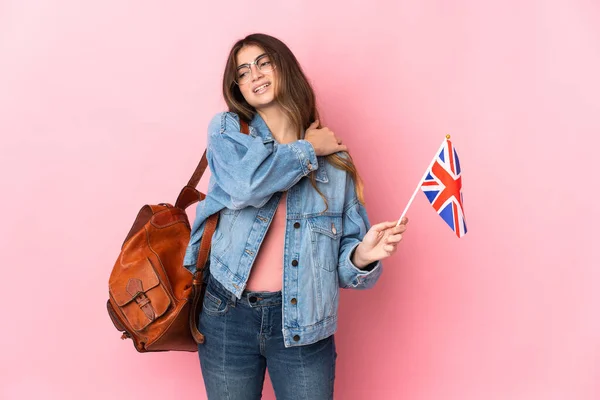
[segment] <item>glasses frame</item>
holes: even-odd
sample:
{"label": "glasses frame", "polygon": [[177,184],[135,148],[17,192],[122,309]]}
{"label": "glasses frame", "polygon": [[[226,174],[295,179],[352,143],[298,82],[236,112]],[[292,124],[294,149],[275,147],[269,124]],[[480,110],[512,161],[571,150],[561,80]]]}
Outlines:
{"label": "glasses frame", "polygon": [[[262,53],[264,54],[259,55],[255,60],[249,63],[245,63],[238,66],[235,71],[236,73],[236,77],[233,81],[239,86],[244,85],[252,81],[252,76],[250,76],[249,80],[243,83],[238,83],[237,72],[246,66],[249,70],[251,75],[253,74],[252,65],[255,65],[257,70],[262,73],[269,73],[276,69],[276,66],[273,61],[273,57],[266,53]],[[271,63],[270,70],[266,71],[262,71],[259,66],[258,61],[264,57],[269,57]]]}

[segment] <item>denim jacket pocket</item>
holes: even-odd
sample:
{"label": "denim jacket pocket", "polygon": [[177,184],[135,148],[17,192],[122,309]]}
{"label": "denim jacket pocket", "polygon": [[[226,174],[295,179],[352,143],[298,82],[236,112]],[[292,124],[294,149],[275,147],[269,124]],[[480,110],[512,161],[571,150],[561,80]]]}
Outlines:
{"label": "denim jacket pocket", "polygon": [[321,216],[308,218],[308,223],[311,232],[311,236],[313,259],[314,263],[324,269],[329,271],[333,271],[337,269],[339,254],[339,249],[341,238],[343,232],[342,221],[342,215],[328,216]]}

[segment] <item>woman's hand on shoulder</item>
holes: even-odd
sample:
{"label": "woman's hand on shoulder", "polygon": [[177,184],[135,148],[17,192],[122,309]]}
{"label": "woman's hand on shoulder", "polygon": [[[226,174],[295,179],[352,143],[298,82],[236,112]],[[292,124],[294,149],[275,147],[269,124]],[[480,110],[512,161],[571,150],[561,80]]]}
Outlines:
{"label": "woman's hand on shoulder", "polygon": [[313,147],[317,156],[326,156],[341,151],[347,151],[347,147],[342,144],[342,140],[335,135],[333,131],[326,127],[318,128],[319,122],[318,120],[311,124],[307,130],[306,129],[304,140],[308,141]]}
{"label": "woman's hand on shoulder", "polygon": [[403,235],[407,228],[408,219],[405,217],[397,227],[397,221],[393,221],[383,222],[372,226],[366,234],[354,253],[352,262],[359,268],[363,268],[372,263],[389,257],[395,253],[397,249],[397,245],[401,242]]}

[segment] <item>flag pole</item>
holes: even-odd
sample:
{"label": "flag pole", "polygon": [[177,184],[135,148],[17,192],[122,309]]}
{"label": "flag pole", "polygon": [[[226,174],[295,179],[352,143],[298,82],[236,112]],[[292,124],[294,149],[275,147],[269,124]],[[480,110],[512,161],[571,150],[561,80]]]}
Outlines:
{"label": "flag pole", "polygon": [[423,182],[434,163],[438,155],[442,150],[445,145],[447,140],[450,139],[450,135],[446,135],[446,136],[437,152],[435,154],[433,158],[422,177],[417,186],[403,212],[396,225],[397,227],[401,222],[417,194]]}

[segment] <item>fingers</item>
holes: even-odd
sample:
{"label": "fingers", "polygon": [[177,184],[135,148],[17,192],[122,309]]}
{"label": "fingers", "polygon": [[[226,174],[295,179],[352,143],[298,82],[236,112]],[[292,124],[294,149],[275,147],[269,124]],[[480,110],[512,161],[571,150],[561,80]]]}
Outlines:
{"label": "fingers", "polygon": [[400,242],[403,238],[404,237],[400,234],[395,234],[397,235],[391,235],[386,238],[385,241],[386,244],[396,244]]}
{"label": "fingers", "polygon": [[399,234],[405,232],[407,228],[406,224],[408,223],[408,219],[403,217],[403,223],[397,226],[397,221],[388,221],[373,225],[371,228],[380,233],[389,229],[391,230],[385,233],[392,235]]}
{"label": "fingers", "polygon": [[336,151],[348,151],[348,149],[346,145],[338,145],[338,150]]}
{"label": "fingers", "polygon": [[408,223],[408,219],[407,217],[403,217],[401,221],[400,220],[398,224],[398,221],[396,221],[396,225],[399,227],[400,226],[406,226]]}
{"label": "fingers", "polygon": [[388,255],[389,256],[393,255],[397,250],[398,243],[402,240],[402,235],[394,235],[387,237],[384,242],[384,244],[382,248]]}
{"label": "fingers", "polygon": [[318,119],[316,120],[310,125],[308,129],[314,129],[318,128],[319,124],[319,120]]}
{"label": "fingers", "polygon": [[386,252],[388,257],[394,254],[397,250],[398,243],[400,243],[403,239],[403,234],[407,229],[406,225],[408,221],[408,218],[403,218],[400,225],[397,225],[397,221],[388,221],[373,225],[371,229],[375,230],[382,241],[382,250]]}
{"label": "fingers", "polygon": [[376,232],[380,232],[393,227],[396,225],[396,221],[388,221],[384,222],[373,225],[371,229],[375,230]]}
{"label": "fingers", "polygon": [[403,224],[396,226],[397,221],[388,221],[377,224],[371,227],[380,235],[384,234],[382,238],[383,242],[383,250],[391,254],[396,251],[396,246],[401,242],[403,238],[403,234],[407,228],[405,224],[409,221],[406,217],[402,219]]}
{"label": "fingers", "polygon": [[397,225],[399,226],[395,226],[391,231],[390,234],[397,234],[405,232],[407,228],[406,225]]}
{"label": "fingers", "polygon": [[383,248],[383,250],[390,254],[389,255],[393,254],[396,250],[397,249],[395,245],[385,245]]}

